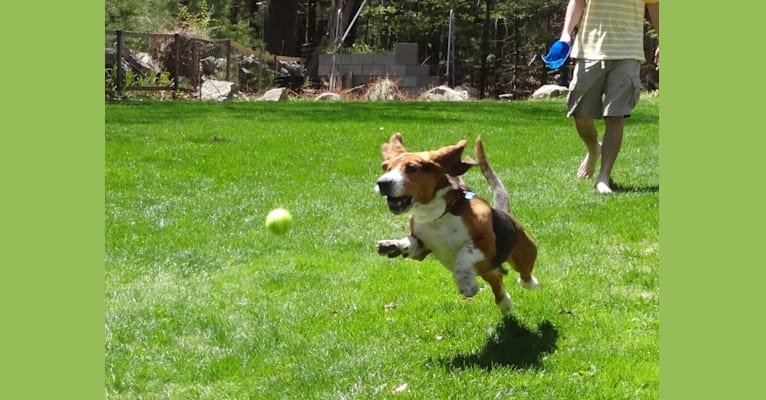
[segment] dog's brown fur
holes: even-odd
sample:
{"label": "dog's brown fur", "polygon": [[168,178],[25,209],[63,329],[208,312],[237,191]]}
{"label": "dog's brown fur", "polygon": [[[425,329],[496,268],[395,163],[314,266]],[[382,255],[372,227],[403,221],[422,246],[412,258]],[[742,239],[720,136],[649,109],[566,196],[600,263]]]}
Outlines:
{"label": "dog's brown fur", "polygon": [[[537,246],[516,218],[510,213],[507,191],[487,161],[480,137],[476,140],[475,151],[478,162],[469,158],[461,159],[466,140],[436,150],[410,153],[404,149],[401,135],[395,132],[381,148],[385,173],[378,181],[376,189],[389,198],[389,208],[396,214],[411,210],[410,235],[400,240],[383,240],[378,242],[378,253],[392,257],[400,255],[422,261],[431,252],[449,269],[453,271],[457,283],[465,297],[472,297],[478,289],[475,282],[475,275],[481,276],[492,288],[496,302],[503,311],[510,309],[511,302],[503,283],[504,270],[500,264],[508,261],[519,274],[519,284],[531,290],[538,285],[532,274],[537,254]],[[487,201],[475,196],[464,186],[460,177],[477,163],[494,194],[494,209]]]}

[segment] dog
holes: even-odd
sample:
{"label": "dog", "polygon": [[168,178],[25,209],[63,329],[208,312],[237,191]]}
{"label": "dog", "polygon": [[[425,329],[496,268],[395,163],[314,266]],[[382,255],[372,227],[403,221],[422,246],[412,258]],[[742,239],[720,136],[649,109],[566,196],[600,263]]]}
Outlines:
{"label": "dog", "polygon": [[[399,256],[421,261],[430,253],[452,273],[457,286],[464,297],[470,299],[478,292],[477,274],[491,286],[498,307],[505,315],[512,307],[512,302],[502,280],[508,272],[502,265],[506,261],[519,273],[518,283],[529,291],[538,287],[538,281],[532,274],[537,254],[537,244],[510,211],[507,190],[488,163],[480,136],[475,142],[476,161],[469,158],[460,159],[467,142],[464,138],[456,144],[430,151],[408,152],[404,148],[401,133],[395,133],[381,147],[383,173],[376,182],[375,191],[386,198],[389,211],[396,215],[410,212],[409,235],[401,239],[381,240],[377,242],[377,252],[390,258]],[[493,192],[493,206],[469,190],[460,177],[477,164]]]}

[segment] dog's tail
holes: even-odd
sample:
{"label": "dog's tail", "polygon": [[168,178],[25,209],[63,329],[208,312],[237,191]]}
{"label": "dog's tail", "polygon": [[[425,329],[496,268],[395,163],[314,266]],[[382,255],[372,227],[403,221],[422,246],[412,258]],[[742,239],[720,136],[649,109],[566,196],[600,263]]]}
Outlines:
{"label": "dog's tail", "polygon": [[509,204],[509,198],[508,193],[505,187],[493,170],[487,161],[480,136],[476,139],[474,152],[483,175],[489,184],[493,193],[493,206],[494,208],[506,211],[510,211]]}

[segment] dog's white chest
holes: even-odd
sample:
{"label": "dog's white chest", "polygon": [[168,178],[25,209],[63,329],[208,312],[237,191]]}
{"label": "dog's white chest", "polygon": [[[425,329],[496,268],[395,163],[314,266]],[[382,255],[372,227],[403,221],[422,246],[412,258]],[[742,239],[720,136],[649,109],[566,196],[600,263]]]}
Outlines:
{"label": "dog's white chest", "polygon": [[414,223],[414,233],[443,265],[452,271],[454,270],[456,258],[459,251],[464,247],[467,242],[471,240],[465,225],[461,217],[450,214],[446,214],[440,218],[426,223]]}

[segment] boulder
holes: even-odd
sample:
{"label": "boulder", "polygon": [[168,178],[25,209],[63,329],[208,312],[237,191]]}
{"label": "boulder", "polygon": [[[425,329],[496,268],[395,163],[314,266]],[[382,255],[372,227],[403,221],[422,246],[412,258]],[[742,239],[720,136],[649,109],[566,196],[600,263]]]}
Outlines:
{"label": "boulder", "polygon": [[480,94],[479,90],[473,87],[465,85],[459,85],[455,87],[455,90],[459,92],[463,91],[467,92],[468,95],[466,99],[472,98],[477,100],[480,96]]}
{"label": "boulder", "polygon": [[468,99],[469,95],[467,91],[463,90],[456,90],[448,87],[448,86],[443,85],[431,89],[425,92],[421,96],[421,100],[428,101],[464,101]]}
{"label": "boulder", "polygon": [[200,60],[200,63],[203,74],[207,76],[213,76],[215,75],[226,66],[226,60],[222,58],[216,58],[212,56],[208,56]]}
{"label": "boulder", "polygon": [[532,99],[545,99],[557,97],[563,97],[567,95],[569,91],[568,87],[552,84],[546,84],[537,89],[531,96]]}
{"label": "boulder", "polygon": [[332,92],[325,92],[318,95],[315,99],[315,101],[338,101],[342,100],[341,96],[339,94]]}
{"label": "boulder", "polygon": [[289,99],[288,92],[286,88],[276,88],[269,90],[262,96],[257,100],[262,101],[275,101],[273,102],[282,101],[286,101]]}
{"label": "boulder", "polygon": [[232,98],[237,92],[237,86],[232,82],[213,80],[205,80],[202,84],[200,90],[200,99],[207,101],[223,101]]}

